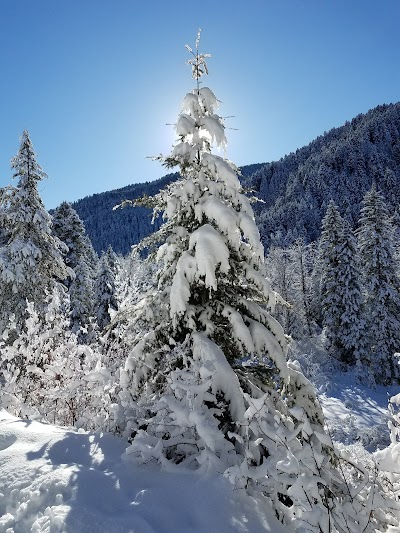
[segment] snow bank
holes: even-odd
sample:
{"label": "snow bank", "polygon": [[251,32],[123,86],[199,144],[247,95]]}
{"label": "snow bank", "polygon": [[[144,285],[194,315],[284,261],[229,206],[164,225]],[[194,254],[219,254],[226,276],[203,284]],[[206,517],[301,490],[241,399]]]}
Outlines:
{"label": "snow bank", "polygon": [[234,491],[228,480],[217,474],[205,477],[192,472],[173,473],[137,466],[123,462],[121,456],[125,448],[124,442],[110,435],[78,432],[13,417],[4,411],[0,411],[0,532],[9,533],[43,532],[148,533],[180,532],[229,533],[282,532],[286,531],[274,517],[266,502],[251,498],[240,491]]}

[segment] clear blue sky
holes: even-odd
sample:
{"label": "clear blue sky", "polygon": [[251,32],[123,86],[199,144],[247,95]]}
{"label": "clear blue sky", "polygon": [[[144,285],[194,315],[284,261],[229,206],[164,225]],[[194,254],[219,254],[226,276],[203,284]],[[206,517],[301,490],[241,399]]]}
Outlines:
{"label": "clear blue sky", "polygon": [[0,187],[11,182],[10,159],[17,151],[22,130],[28,128],[41,165],[50,178],[41,184],[41,194],[48,208],[55,208],[62,200],[72,201],[91,194],[161,177],[166,173],[160,164],[145,157],[168,152],[174,140],[173,128],[165,124],[175,122],[184,94],[193,87],[185,44],[194,45],[198,26],[202,28],[201,50],[214,56],[209,60],[210,75],[205,82],[223,103],[220,114],[235,116],[226,124],[238,130],[228,130],[228,157],[239,165],[276,160],[306,144],[322,133],[377,105],[400,101],[400,0],[146,0],[0,0]]}

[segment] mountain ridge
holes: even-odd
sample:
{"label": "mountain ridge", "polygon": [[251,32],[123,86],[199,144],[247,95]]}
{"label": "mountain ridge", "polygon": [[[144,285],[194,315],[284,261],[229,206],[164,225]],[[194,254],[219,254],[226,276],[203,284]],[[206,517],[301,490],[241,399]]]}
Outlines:
{"label": "mountain ridge", "polygon": [[334,128],[320,136],[306,146],[286,156],[277,162],[268,163],[252,175],[247,184],[255,189],[257,195],[264,203],[255,206],[256,217],[264,245],[267,249],[272,244],[289,244],[299,237],[303,237],[309,242],[319,238],[321,222],[329,202],[332,198],[353,227],[357,225],[361,201],[365,193],[375,183],[384,195],[389,207],[398,214],[398,200],[400,193],[400,103],[380,105],[364,114],[360,114],[340,127]]}
{"label": "mountain ridge", "polygon": [[[365,192],[375,183],[383,193],[390,208],[399,216],[398,199],[400,195],[400,103],[380,105],[321,135],[307,145],[283,157],[278,161],[267,163],[255,163],[241,167],[243,184],[254,189],[261,202],[255,205],[255,212],[263,243],[266,249],[272,244],[289,244],[300,236],[309,242],[319,238],[321,222],[329,200],[333,199],[353,227],[357,225],[360,203]],[[129,208],[112,211],[113,207],[125,199],[133,199],[145,194],[151,196],[179,176],[174,172],[154,181],[129,185],[122,188],[92,195],[72,203],[82,220],[97,252],[104,250],[111,244],[116,252],[126,254],[132,246],[159,227],[161,220],[151,223],[151,210],[141,207]]]}

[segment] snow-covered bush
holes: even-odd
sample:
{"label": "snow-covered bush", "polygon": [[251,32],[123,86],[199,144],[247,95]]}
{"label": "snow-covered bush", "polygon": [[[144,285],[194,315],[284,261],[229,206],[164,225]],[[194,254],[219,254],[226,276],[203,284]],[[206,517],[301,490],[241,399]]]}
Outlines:
{"label": "snow-covered bush", "polygon": [[1,406],[18,416],[25,418],[45,420],[54,424],[83,426],[88,429],[107,429],[110,410],[110,373],[103,365],[99,354],[86,345],[79,344],[76,336],[69,328],[69,319],[63,312],[65,294],[54,291],[48,298],[44,313],[40,315],[31,301],[27,303],[27,319],[22,330],[12,343],[7,342],[9,335],[13,335],[16,325],[12,316],[0,340],[0,378]]}
{"label": "snow-covered bush", "polygon": [[297,362],[300,366],[301,370],[316,388],[319,394],[330,390],[332,377],[338,373],[341,366],[339,362],[330,356],[326,349],[326,340],[323,333],[318,336],[297,341],[293,341],[289,343],[288,356],[289,360]]}
{"label": "snow-covered bush", "polygon": [[383,450],[378,451],[373,455],[380,469],[386,474],[390,488],[397,499],[400,500],[400,393],[390,398],[389,405],[389,411],[390,419],[388,423],[390,434],[390,445]]}

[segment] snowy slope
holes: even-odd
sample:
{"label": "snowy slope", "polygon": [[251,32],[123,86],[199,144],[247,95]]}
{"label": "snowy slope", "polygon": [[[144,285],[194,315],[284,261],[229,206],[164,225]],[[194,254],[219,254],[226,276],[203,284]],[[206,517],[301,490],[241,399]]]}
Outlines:
{"label": "snowy slope", "polygon": [[286,531],[274,517],[266,502],[257,501],[239,491],[233,490],[228,481],[219,475],[205,477],[193,472],[170,473],[144,466],[140,467],[121,459],[125,446],[124,442],[110,435],[79,432],[13,417],[3,410],[0,415],[0,533],[48,532],[95,533],[191,533],[235,533],[282,532]]}
{"label": "snowy slope", "polygon": [[337,373],[331,383],[331,390],[320,395],[320,400],[331,431],[335,440],[341,441],[345,444],[350,444],[359,441],[371,452],[378,447],[382,448],[389,445],[390,435],[388,428],[388,401],[390,397],[398,392],[398,387],[394,386],[386,387],[378,386],[375,390],[361,384],[355,384],[355,377],[350,373]]}
{"label": "snowy slope", "polygon": [[318,336],[311,339],[293,342],[290,347],[290,358],[299,361],[303,371],[316,387],[329,430],[334,441],[349,445],[359,443],[370,452],[374,452],[378,448],[384,448],[390,444],[390,433],[388,429],[388,402],[390,397],[399,393],[399,387],[395,385],[387,386],[379,385],[373,388],[366,383],[359,383],[354,371],[343,372],[338,369],[325,349],[322,337]]}

